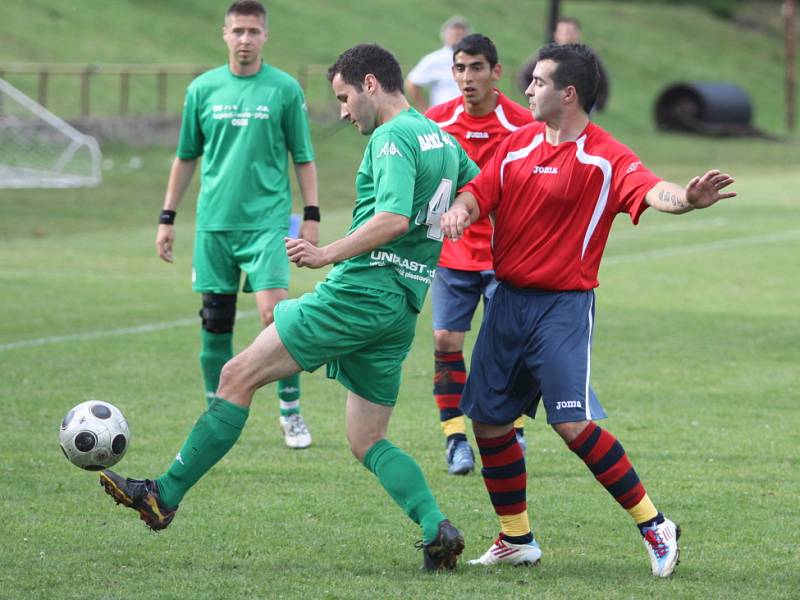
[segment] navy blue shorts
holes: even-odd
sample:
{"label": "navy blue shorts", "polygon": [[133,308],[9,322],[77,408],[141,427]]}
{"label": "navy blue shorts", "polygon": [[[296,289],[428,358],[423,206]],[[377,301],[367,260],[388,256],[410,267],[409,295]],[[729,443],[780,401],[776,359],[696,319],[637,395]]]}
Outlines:
{"label": "navy blue shorts", "polygon": [[471,367],[460,405],[462,411],[475,421],[493,425],[509,424],[522,414],[534,417],[541,398],[550,424],[601,419],[607,417],[589,384],[591,347],[594,317],[594,291],[553,292],[542,290],[515,288],[500,282],[485,314],[472,355]]}
{"label": "navy blue shorts", "polygon": [[433,326],[434,330],[444,330],[458,332],[465,332],[471,330],[471,320],[482,296],[485,309],[493,295],[497,284],[492,270],[476,271],[469,271],[438,267],[431,285],[431,293]]}

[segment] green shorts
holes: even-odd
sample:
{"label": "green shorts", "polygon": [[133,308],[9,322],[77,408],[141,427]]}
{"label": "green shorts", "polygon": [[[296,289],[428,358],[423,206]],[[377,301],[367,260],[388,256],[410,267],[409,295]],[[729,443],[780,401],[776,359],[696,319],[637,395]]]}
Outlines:
{"label": "green shorts", "polygon": [[277,288],[288,289],[289,279],[289,267],[283,238],[287,235],[287,228],[274,229],[253,231],[196,231],[195,236],[192,275],[192,287],[194,291],[206,293],[235,294],[240,290],[241,272],[246,274],[242,289],[246,292],[250,292]]}
{"label": "green shorts", "polygon": [[318,284],[313,292],[304,294],[300,298],[281,301],[275,308],[274,317],[277,331],[284,345],[303,370],[312,371],[327,363],[327,377],[336,379],[349,390],[370,401],[381,405],[392,406],[396,403],[402,375],[402,364],[410,349],[414,337],[417,315],[406,299],[405,295],[325,281]]}

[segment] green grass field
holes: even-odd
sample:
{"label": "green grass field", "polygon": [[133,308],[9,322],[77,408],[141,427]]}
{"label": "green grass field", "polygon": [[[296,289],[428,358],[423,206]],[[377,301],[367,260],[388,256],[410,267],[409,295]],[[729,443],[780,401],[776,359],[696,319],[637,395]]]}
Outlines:
{"label": "green grass field", "polygon": [[[79,471],[64,460],[57,443],[58,424],[71,406],[89,398],[105,399],[122,408],[133,430],[132,445],[119,470],[129,476],[155,476],[165,469],[205,404],[197,358],[199,340],[198,297],[189,290],[193,204],[188,198],[178,214],[177,261],[167,266],[154,255],[155,222],[173,149],[105,146],[104,183],[96,189],[0,191],[0,284],[5,292],[0,330],[0,402],[0,509],[5,516],[0,549],[0,598],[667,598],[790,598],[798,596],[798,550],[793,535],[800,517],[798,256],[800,252],[800,151],[796,141],[717,140],[657,134],[648,121],[653,91],[683,68],[699,73],[760,73],[764,77],[744,80],[757,102],[759,125],[779,131],[781,101],[768,39],[740,32],[696,9],[575,1],[574,12],[606,35],[618,24],[626,35],[596,40],[619,85],[600,123],[629,143],[655,171],[680,183],[714,165],[733,172],[739,197],[709,210],[674,218],[648,211],[637,228],[620,217],[611,236],[600,276],[592,382],[611,418],[604,423],[623,443],[657,506],[683,526],[682,563],[672,580],[654,581],[637,532],[628,518],[542,420],[528,423],[529,504],[534,530],[545,554],[540,567],[479,570],[462,565],[456,574],[420,574],[419,532],[349,453],[343,432],[344,389],[320,372],[303,376],[303,410],[315,436],[309,451],[286,450],[278,432],[275,387],[260,391],[241,442],[187,497],[169,530],[151,535],[133,512],[115,506],[99,487],[96,475]],[[218,12],[211,2],[146,2],[119,2],[97,23],[82,21],[88,39],[102,40],[103,22],[117,34],[98,47],[69,36],[79,16],[55,2],[24,3],[9,11],[0,45],[4,61],[15,49],[44,61],[48,49],[31,44],[19,33],[28,21],[50,33],[64,60],[84,60],[94,50],[114,62],[135,46],[128,38],[138,34],[143,63],[163,56],[153,45],[162,38],[173,63],[219,58],[221,47],[202,36],[184,37],[187,56],[168,31],[204,27]],[[432,394],[432,350],[428,305],[422,313],[389,438],[418,459],[447,515],[466,533],[468,559],[485,552],[498,528],[480,477],[448,477]],[[338,50],[391,22],[410,23],[412,11],[437,24],[452,12],[468,10],[457,3],[396,6],[384,1],[346,21],[333,5],[275,2],[274,32],[320,31],[291,59],[287,40],[272,38],[288,66],[329,61]],[[365,140],[351,130],[314,129],[323,203],[323,242],[339,238],[349,225],[354,174]],[[487,29],[516,64],[526,56],[525,23],[508,15],[544,15],[544,2],[511,2],[466,14]],[[434,33],[396,26],[384,36],[407,63],[426,48]],[[259,331],[252,298],[244,297],[235,334],[239,349]],[[293,269],[292,295],[310,290],[324,272]],[[664,27],[647,53],[633,51],[656,22],[673,24],[676,43]],[[680,47],[675,65],[665,56]]]}

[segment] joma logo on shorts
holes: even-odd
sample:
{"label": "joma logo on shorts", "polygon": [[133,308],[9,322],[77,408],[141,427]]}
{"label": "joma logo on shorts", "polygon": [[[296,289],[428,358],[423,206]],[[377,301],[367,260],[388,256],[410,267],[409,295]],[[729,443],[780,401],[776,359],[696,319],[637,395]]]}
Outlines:
{"label": "joma logo on shorts", "polygon": [[559,410],[569,408],[582,408],[582,404],[581,401],[558,401],[556,404],[556,410]]}
{"label": "joma logo on shorts", "polygon": [[546,167],[537,165],[533,167],[533,174],[558,174],[558,167]]}

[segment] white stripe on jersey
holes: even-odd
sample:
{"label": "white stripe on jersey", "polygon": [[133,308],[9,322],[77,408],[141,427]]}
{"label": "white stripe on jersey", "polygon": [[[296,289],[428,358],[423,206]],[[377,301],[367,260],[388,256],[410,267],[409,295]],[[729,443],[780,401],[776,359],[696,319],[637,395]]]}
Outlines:
{"label": "white stripe on jersey", "polygon": [[507,118],[504,111],[503,106],[498,103],[494,110],[497,118],[501,125],[510,131],[514,131],[518,129],[518,127],[510,123]]}
{"label": "white stripe on jersey", "polygon": [[590,155],[585,152],[584,147],[586,136],[585,134],[576,141],[577,150],[575,155],[579,162],[596,166],[603,172],[603,182],[599,197],[597,198],[595,208],[583,241],[581,259],[583,259],[587,246],[606,207],[612,179],[612,170],[611,163],[606,159],[599,156]]}
{"label": "white stripe on jersey", "polygon": [[590,303],[588,314],[589,326],[589,333],[587,345],[587,362],[586,369],[585,392],[585,412],[586,420],[590,421],[592,420],[589,384],[590,380],[591,362],[591,344],[593,329],[593,318],[592,309],[594,302],[594,295]]}
{"label": "white stripe on jersey", "polygon": [[504,176],[504,169],[507,163],[527,157],[537,146],[541,144],[544,139],[544,133],[539,133],[534,138],[530,145],[518,150],[513,151],[508,153],[502,162],[500,168],[500,186],[502,189]]}
{"label": "white stripe on jersey", "polygon": [[460,114],[464,112],[463,104],[459,104],[449,119],[445,121],[435,123],[442,129],[454,123],[458,118]]}

